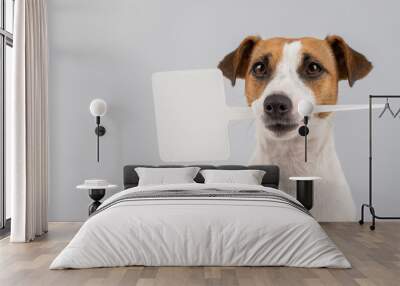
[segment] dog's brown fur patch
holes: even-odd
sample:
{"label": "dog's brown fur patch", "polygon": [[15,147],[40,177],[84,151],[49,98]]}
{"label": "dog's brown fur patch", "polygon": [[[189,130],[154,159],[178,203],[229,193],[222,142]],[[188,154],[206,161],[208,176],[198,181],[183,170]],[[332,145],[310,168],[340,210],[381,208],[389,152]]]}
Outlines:
{"label": "dog's brown fur patch", "polygon": [[[325,40],[321,40],[313,38],[301,38],[302,48],[302,53],[307,54],[318,60],[323,66],[326,72],[318,79],[311,81],[305,81],[305,84],[312,90],[316,100],[316,104],[321,105],[325,104],[328,105],[332,105],[337,103],[338,91],[338,77],[336,67],[336,61],[334,56],[328,44]],[[330,113],[321,113],[317,115],[322,118],[328,116]]]}
{"label": "dog's brown fur patch", "polygon": [[240,43],[239,47],[224,57],[224,59],[219,63],[218,67],[222,72],[224,76],[231,80],[232,86],[234,86],[237,78],[243,78],[247,72],[251,54],[254,47],[261,39],[260,37],[256,36],[248,36]]}
{"label": "dog's brown fur patch", "polygon": [[348,80],[350,86],[354,86],[354,82],[364,77],[372,70],[373,66],[372,64],[365,56],[349,47],[345,41],[341,37],[336,35],[326,37],[325,41],[329,44],[334,55],[336,59],[337,68],[338,76],[340,80],[344,79]]}
{"label": "dog's brown fur patch", "polygon": [[247,100],[248,105],[250,106],[254,100],[258,99],[272,78],[262,81],[258,80],[252,76],[249,70],[253,64],[265,55],[269,55],[269,68],[274,72],[281,59],[283,50],[283,46],[290,40],[282,38],[274,38],[272,39],[259,41],[255,46],[252,51],[251,58],[247,67],[247,71],[244,77],[245,81],[245,93]]}

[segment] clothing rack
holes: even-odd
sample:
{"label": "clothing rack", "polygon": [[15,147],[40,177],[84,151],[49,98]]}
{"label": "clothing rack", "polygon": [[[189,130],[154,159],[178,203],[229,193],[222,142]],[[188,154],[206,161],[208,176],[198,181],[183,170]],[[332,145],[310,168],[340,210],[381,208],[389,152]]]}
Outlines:
{"label": "clothing rack", "polygon": [[384,216],[380,216],[376,214],[375,209],[373,205],[372,194],[373,187],[372,186],[372,169],[373,171],[372,164],[372,130],[373,132],[372,125],[372,103],[373,99],[379,98],[380,99],[384,98],[387,100],[390,98],[400,98],[400,95],[369,95],[369,203],[362,204],[361,209],[361,219],[359,220],[359,224],[363,225],[364,221],[364,209],[365,207],[369,208],[372,218],[372,225],[370,225],[370,230],[375,230],[375,220],[380,219],[395,220],[400,219],[400,217]]}

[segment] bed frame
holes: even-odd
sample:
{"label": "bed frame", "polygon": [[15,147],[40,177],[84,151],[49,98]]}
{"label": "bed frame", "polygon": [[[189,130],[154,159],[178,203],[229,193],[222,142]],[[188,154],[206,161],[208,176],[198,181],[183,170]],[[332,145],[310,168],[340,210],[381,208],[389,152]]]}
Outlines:
{"label": "bed frame", "polygon": [[[231,170],[247,170],[247,169],[267,171],[262,180],[262,186],[270,187],[278,189],[279,185],[279,167],[275,165],[252,165],[248,166],[240,165],[223,165],[219,166],[209,165],[189,165],[199,167],[202,169],[208,169]],[[128,165],[124,167],[123,174],[123,179],[124,189],[135,187],[138,185],[139,179],[138,175],[135,170],[136,167],[163,168],[169,168],[186,167],[182,165],[161,165],[157,166],[149,165]],[[198,173],[194,180],[198,183],[204,183],[204,179],[202,175]]]}

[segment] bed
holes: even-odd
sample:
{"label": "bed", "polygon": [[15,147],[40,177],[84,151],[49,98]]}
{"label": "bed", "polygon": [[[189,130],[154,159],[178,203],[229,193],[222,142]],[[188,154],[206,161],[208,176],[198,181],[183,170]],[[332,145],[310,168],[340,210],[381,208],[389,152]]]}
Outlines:
{"label": "bed", "polygon": [[227,184],[205,184],[204,179],[200,173],[194,179],[196,183],[143,186],[138,186],[139,178],[135,170],[139,165],[124,166],[124,190],[105,200],[99,208],[83,225],[75,236],[50,265],[50,269],[112,267],[136,265],[153,266],[277,266],[351,268],[350,263],[305,208],[296,200],[278,189],[279,181],[279,168],[275,166],[197,166],[203,169],[215,169],[230,170],[244,169],[265,170],[261,185]]}

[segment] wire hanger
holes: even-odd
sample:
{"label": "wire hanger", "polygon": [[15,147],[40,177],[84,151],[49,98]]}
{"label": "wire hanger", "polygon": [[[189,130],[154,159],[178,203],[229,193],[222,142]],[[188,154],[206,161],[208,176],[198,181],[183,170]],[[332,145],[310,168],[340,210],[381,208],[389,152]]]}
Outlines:
{"label": "wire hanger", "polygon": [[386,98],[386,102],[383,110],[381,113],[378,117],[381,118],[386,111],[387,109],[395,119],[395,117],[396,117],[400,110],[396,112],[396,115],[395,115],[390,106],[388,98]]}
{"label": "wire hanger", "polygon": [[395,113],[394,118],[396,118],[400,113],[400,107],[399,110]]}

